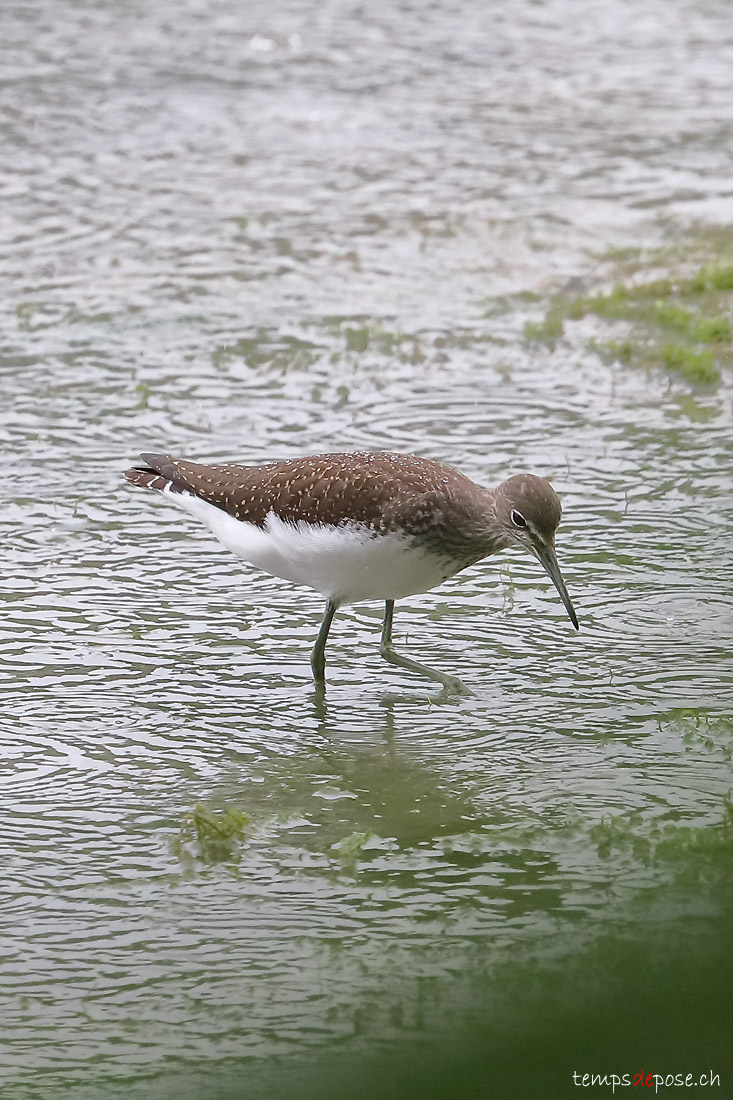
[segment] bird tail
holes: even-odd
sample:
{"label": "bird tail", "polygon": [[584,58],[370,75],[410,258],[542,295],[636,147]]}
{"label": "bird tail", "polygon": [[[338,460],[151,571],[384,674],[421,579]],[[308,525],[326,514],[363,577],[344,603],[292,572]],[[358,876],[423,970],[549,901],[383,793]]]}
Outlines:
{"label": "bird tail", "polygon": [[142,467],[134,467],[125,471],[124,476],[129,483],[135,486],[162,492],[177,493],[181,494],[186,493],[190,495],[190,489],[175,477],[176,468],[174,460],[168,455],[145,453],[140,456],[148,464]]}

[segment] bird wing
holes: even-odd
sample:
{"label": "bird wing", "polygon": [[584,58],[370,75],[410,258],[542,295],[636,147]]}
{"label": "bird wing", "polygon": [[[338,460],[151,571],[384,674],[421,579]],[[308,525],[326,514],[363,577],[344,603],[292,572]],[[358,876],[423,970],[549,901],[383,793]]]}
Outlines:
{"label": "bird wing", "polygon": [[159,454],[141,454],[146,466],[126,471],[125,476],[132,484],[156,490],[192,494],[225,511],[236,518],[262,527],[271,511],[287,522],[338,525],[344,523],[358,523],[380,532],[400,525],[405,512],[414,519],[421,502],[433,502],[449,481],[463,476],[441,464],[415,456],[375,453],[326,454],[286,460],[258,466],[200,464]]}

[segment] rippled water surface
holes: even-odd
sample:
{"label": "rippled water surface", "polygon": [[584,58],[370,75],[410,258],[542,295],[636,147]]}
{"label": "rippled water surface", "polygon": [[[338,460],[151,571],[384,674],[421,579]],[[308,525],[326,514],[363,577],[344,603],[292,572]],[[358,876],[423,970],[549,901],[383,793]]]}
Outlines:
{"label": "rippled water surface", "polygon": [[[0,1084],[12,1100],[113,1097],[573,1096],[572,1072],[718,1072],[731,1085],[732,628],[733,510],[731,374],[705,390],[653,371],[604,362],[580,340],[528,345],[523,326],[554,287],[596,285],[613,249],[670,247],[729,220],[733,33],[729,4],[712,0],[387,3],[43,0],[0,10],[3,112],[0,175],[0,432],[3,443],[2,595]],[[532,560],[505,553],[398,607],[395,639],[406,652],[463,677],[476,696],[442,705],[429,685],[379,660],[379,606],[343,609],[329,643],[331,690],[323,707],[310,695],[308,658],[322,609],[318,597],[247,569],[175,508],[121,484],[120,471],[145,449],[242,462],[338,448],[405,449],[449,461],[488,485],[523,467],[550,475],[565,503],[557,551],[582,622],[578,636]],[[194,807],[246,814],[244,832],[218,844],[195,829]]]}

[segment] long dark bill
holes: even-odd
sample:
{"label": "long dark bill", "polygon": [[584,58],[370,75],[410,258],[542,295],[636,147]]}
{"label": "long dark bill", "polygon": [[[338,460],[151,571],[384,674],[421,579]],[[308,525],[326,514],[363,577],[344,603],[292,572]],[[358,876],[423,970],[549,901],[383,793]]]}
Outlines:
{"label": "long dark bill", "polygon": [[562,600],[571,621],[576,630],[580,629],[578,619],[568,593],[553,547],[533,547],[534,551],[538,559],[553,582]]}

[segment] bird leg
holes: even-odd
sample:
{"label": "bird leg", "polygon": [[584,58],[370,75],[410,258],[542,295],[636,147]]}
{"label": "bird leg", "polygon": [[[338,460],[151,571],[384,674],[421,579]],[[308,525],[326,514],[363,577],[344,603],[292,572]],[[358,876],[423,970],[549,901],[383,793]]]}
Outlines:
{"label": "bird leg", "polygon": [[386,600],[385,605],[385,614],[380,646],[381,656],[389,663],[411,670],[443,685],[445,694],[473,695],[472,691],[458,679],[397,653],[392,644],[392,627],[394,608],[394,600]]}
{"label": "bird leg", "polygon": [[338,606],[336,602],[329,599],[327,602],[319,633],[311,654],[311,664],[316,688],[321,692],[325,691],[325,647],[332,622]]}

